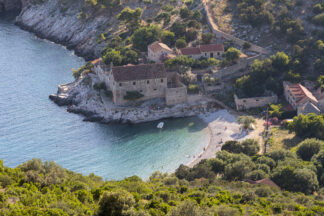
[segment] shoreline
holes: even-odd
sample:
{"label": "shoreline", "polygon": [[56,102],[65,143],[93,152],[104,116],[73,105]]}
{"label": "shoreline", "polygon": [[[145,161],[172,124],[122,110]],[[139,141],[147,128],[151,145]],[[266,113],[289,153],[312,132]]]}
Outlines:
{"label": "shoreline", "polygon": [[193,156],[193,160],[186,164],[186,166],[192,167],[199,163],[201,160],[206,159],[214,158],[217,152],[221,150],[222,145],[229,140],[236,140],[240,141],[250,137],[250,134],[248,134],[244,131],[241,130],[241,125],[237,121],[237,116],[233,115],[228,109],[222,109],[212,113],[198,115],[198,117],[204,121],[207,125],[208,132],[210,137],[208,144],[203,148],[203,151],[198,154]]}

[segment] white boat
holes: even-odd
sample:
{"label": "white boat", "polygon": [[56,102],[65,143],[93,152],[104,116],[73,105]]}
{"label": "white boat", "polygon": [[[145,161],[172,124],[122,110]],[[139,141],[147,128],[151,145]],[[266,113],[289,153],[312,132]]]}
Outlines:
{"label": "white boat", "polygon": [[160,122],[157,126],[157,128],[162,129],[164,126],[164,122]]}

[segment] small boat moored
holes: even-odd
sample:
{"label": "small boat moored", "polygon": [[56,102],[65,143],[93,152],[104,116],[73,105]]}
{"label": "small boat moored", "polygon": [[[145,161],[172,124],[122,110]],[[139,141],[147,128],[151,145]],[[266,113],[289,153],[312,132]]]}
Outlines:
{"label": "small boat moored", "polygon": [[164,122],[160,122],[157,126],[157,128],[162,129],[164,126]]}

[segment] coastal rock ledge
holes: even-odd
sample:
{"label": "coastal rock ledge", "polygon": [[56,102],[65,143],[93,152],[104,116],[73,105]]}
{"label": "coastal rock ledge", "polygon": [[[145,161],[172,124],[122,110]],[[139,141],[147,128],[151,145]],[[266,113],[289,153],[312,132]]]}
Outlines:
{"label": "coastal rock ledge", "polygon": [[[201,98],[187,103],[174,105],[175,106],[167,106],[158,101],[148,101],[131,106],[115,106],[112,101],[105,93],[103,90],[99,91],[93,89],[93,84],[97,81],[95,76],[87,75],[71,83],[59,85],[57,94],[53,94],[48,97],[59,106],[67,106],[67,111],[73,113],[85,115],[85,121],[94,121],[104,123],[129,123],[134,124],[153,121],[162,119],[171,118],[188,117],[210,112],[215,112],[221,108],[218,104],[211,99],[205,98]],[[157,103],[161,105],[155,105]]]}

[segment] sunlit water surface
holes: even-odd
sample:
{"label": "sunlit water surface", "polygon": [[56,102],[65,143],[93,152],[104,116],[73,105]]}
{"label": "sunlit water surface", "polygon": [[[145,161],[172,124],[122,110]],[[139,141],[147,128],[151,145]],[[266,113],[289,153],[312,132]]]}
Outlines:
{"label": "sunlit water surface", "polygon": [[72,51],[67,50],[63,47],[47,41],[36,38],[33,34],[24,31],[0,17],[0,139],[0,157],[7,166],[14,167],[33,158],[40,158],[44,160],[52,160],[66,168],[85,174],[94,173],[107,179],[119,179],[133,175],[137,175],[145,179],[154,171],[171,172],[182,163],[187,163],[193,160],[192,155],[198,154],[209,141],[208,132],[204,123],[197,118],[190,118],[170,120],[166,120],[165,128],[161,131],[156,128],[157,122],[130,126],[126,125],[106,125],[95,123],[84,122],[82,116],[67,113],[66,108],[57,106],[48,99],[49,94],[56,92],[58,84],[72,82],[71,68],[77,68],[84,63],[83,59],[74,55]]}

